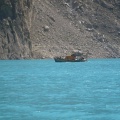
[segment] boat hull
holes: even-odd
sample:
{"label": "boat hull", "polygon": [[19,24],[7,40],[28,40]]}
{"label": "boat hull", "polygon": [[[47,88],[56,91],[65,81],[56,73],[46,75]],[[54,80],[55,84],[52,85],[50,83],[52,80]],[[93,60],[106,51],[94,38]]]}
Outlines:
{"label": "boat hull", "polygon": [[84,62],[88,60],[85,59],[81,59],[69,60],[64,59],[60,58],[54,58],[55,62]]}

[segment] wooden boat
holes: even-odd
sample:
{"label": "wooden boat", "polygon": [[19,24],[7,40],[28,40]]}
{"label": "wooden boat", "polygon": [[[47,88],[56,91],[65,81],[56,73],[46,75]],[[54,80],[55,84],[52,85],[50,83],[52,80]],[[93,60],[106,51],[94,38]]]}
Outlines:
{"label": "wooden boat", "polygon": [[54,58],[55,62],[84,62],[88,60],[84,58],[78,59],[73,59],[75,60],[70,59],[72,60],[68,60],[64,58],[58,57],[56,57]]}
{"label": "wooden boat", "polygon": [[78,51],[73,53],[69,56],[61,57],[54,57],[55,62],[83,62],[87,61],[87,59],[88,51],[84,56],[84,54]]}

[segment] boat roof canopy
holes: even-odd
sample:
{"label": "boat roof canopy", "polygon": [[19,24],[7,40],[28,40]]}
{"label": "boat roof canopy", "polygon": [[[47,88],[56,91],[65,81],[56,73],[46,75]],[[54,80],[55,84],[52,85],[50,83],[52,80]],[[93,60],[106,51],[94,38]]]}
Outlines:
{"label": "boat roof canopy", "polygon": [[72,55],[79,56],[83,55],[83,52],[79,50],[74,50],[72,53]]}

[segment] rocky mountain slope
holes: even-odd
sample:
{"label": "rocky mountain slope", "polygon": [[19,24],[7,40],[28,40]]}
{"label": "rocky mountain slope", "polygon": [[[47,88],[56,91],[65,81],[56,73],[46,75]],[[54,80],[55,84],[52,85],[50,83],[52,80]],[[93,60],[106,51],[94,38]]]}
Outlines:
{"label": "rocky mountain slope", "polygon": [[62,55],[67,55],[72,51],[77,49],[81,50],[85,53],[89,49],[89,57],[97,58],[104,57],[104,58],[109,57],[120,57],[120,1],[118,0],[60,0],[1,0],[0,5],[0,59],[11,59],[34,58],[51,58],[55,56]]}

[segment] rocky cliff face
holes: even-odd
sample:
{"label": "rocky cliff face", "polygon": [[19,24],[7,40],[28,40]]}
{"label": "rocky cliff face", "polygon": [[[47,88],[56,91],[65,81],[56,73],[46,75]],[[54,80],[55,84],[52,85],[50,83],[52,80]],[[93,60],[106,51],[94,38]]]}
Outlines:
{"label": "rocky cliff face", "polygon": [[51,57],[62,55],[67,55],[72,51],[76,49],[80,49],[84,51],[89,50],[90,54],[89,57],[95,57],[93,58],[104,57],[120,57],[120,1],[118,0],[60,0],[1,0],[0,5],[0,59],[10,59],[33,58],[42,58]]}
{"label": "rocky cliff face", "polygon": [[0,59],[14,59],[31,58],[32,56],[31,51],[32,45],[31,47],[30,33],[31,19],[32,9],[33,1],[31,0],[0,0]]}

